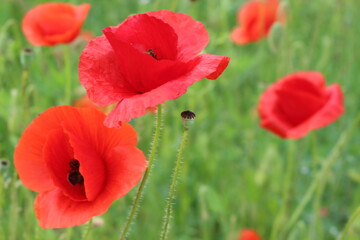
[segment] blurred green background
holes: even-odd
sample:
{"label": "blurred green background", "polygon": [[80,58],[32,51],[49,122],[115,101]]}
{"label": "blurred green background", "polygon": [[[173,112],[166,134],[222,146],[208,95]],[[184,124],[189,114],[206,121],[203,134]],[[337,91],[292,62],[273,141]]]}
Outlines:
{"label": "blurred green background", "polygon": [[[159,239],[170,179],[182,133],[180,113],[188,108],[197,114],[196,122],[191,130],[174,207],[174,215],[169,239],[190,240],[237,240],[240,228],[254,228],[264,240],[324,240],[335,239],[353,212],[360,204],[360,173],[359,152],[360,138],[358,125],[344,141],[336,145],[343,133],[347,134],[359,112],[360,80],[360,4],[358,0],[340,0],[281,1],[287,15],[285,27],[275,26],[270,36],[260,42],[242,46],[235,45],[229,41],[229,35],[236,22],[236,11],[245,2],[241,0],[134,0],[102,1],[90,0],[92,7],[82,29],[99,36],[104,27],[117,25],[129,15],[154,10],[165,9],[185,13],[204,23],[210,35],[210,42],[204,52],[232,57],[228,69],[215,81],[203,80],[190,87],[187,93],[178,99],[166,102],[162,136],[160,146],[149,184],[146,189],[136,223],[128,239],[145,240]],[[78,40],[69,46],[60,45],[55,47],[33,47],[26,40],[21,31],[21,19],[28,10],[38,4],[47,1],[23,0],[2,0],[0,6],[0,160],[0,239],[79,239],[85,226],[80,226],[69,229],[44,230],[38,226],[33,209],[33,202],[36,194],[25,188],[18,179],[13,167],[13,151],[22,132],[32,119],[51,106],[65,104],[65,82],[70,76],[73,86],[73,101],[83,95],[85,91],[78,82],[77,73],[78,58],[86,42]],[[339,120],[325,128],[314,131],[304,138],[296,141],[283,140],[269,132],[260,128],[256,109],[259,96],[272,83],[286,74],[300,70],[316,70],[322,72],[327,80],[327,84],[339,83],[344,90],[346,112]],[[105,222],[92,230],[90,239],[118,239],[135,193],[134,188],[127,196],[114,202],[109,211],[100,217]],[[138,146],[147,154],[153,130],[153,115],[146,115],[131,122],[138,132],[140,140]],[[335,148],[334,163],[322,173],[321,184],[316,186],[303,210],[289,227],[289,222],[310,186]],[[345,239],[360,240],[360,220],[355,222]],[[71,63],[67,69],[64,63],[64,52],[69,53]],[[31,48],[32,54],[26,54],[24,48]],[[84,3],[80,1],[65,1],[76,4]]]}

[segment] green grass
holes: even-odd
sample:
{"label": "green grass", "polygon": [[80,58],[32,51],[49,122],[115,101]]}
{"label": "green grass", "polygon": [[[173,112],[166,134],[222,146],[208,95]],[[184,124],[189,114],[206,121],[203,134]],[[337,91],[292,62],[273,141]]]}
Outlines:
{"label": "green grass", "polygon": [[[182,135],[181,111],[189,109],[197,114],[196,122],[189,132],[188,144],[185,152],[182,176],[179,183],[169,239],[184,240],[202,240],[213,239],[236,240],[241,228],[255,228],[264,240],[270,240],[274,225],[278,223],[278,234],[274,240],[328,240],[336,238],[354,211],[360,204],[360,149],[359,124],[340,150],[324,181],[324,191],[317,189],[293,226],[286,231],[285,227],[327,157],[331,152],[342,134],[351,126],[359,113],[360,79],[360,18],[358,0],[339,1],[335,0],[285,1],[287,17],[285,27],[277,30],[268,38],[254,44],[238,46],[229,42],[229,33],[235,25],[236,11],[244,1],[224,0],[198,0],[193,3],[187,0],[154,0],[144,4],[134,0],[114,1],[91,1],[92,7],[83,28],[99,36],[103,28],[119,24],[129,15],[151,10],[166,9],[186,13],[205,24],[212,38],[204,52],[232,57],[231,62],[222,76],[216,81],[201,80],[190,87],[187,93],[178,99],[166,102],[163,134],[150,181],[146,188],[141,207],[129,238],[138,240],[159,239],[170,182],[170,177]],[[72,81],[72,95],[74,100],[85,92],[77,80],[77,65],[84,43],[52,47],[32,47],[26,40],[21,31],[21,20],[28,9],[44,1],[26,0],[3,0],[0,6],[0,158],[8,160],[9,166],[0,168],[0,239],[18,240],[51,239],[65,239],[68,229],[46,230],[39,227],[33,209],[33,202],[36,194],[25,188],[15,175],[13,164],[13,151],[22,132],[32,119],[49,107],[67,103],[65,86],[68,78]],[[344,90],[346,112],[339,120],[325,128],[311,132],[307,137],[296,141],[284,141],[267,131],[260,128],[256,109],[259,96],[271,83],[288,73],[299,70],[316,70],[322,72],[327,80],[327,84],[339,83]],[[114,202],[108,212],[101,216],[105,222],[103,226],[93,228],[89,239],[118,239],[135,193],[135,188],[127,196]],[[139,148],[147,153],[153,130],[154,115],[146,115],[131,122],[140,135]],[[360,218],[350,229],[345,239],[356,240],[360,238]],[[71,239],[79,239],[85,226],[73,227]],[[63,58],[67,47],[70,55],[70,73],[66,72]],[[23,49],[28,47],[33,50],[32,56],[24,56]],[[320,216],[320,208],[327,208],[327,216]],[[293,173],[287,176],[289,163],[293,164]],[[289,187],[288,198],[284,201],[284,190]],[[69,2],[80,4],[78,0]]]}

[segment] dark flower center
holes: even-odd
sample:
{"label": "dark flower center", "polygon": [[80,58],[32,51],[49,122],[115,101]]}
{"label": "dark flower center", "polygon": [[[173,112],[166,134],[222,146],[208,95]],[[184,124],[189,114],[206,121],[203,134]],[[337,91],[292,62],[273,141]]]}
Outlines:
{"label": "dark flower center", "polygon": [[77,184],[83,184],[84,180],[84,179],[80,172],[79,171],[80,164],[78,160],[74,159],[71,159],[69,163],[70,169],[70,171],[68,175],[68,179],[69,181],[73,186]]}
{"label": "dark flower center", "polygon": [[149,49],[146,53],[152,56],[154,59],[159,60],[158,57],[153,49]]}

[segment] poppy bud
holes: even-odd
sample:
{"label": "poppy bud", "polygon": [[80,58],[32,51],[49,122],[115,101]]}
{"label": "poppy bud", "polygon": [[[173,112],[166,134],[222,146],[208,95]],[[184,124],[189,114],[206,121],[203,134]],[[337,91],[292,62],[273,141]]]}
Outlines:
{"label": "poppy bud", "polygon": [[270,30],[269,36],[267,39],[270,50],[275,54],[277,53],[280,48],[283,34],[283,27],[281,23],[275,22],[277,23],[274,23]]}
{"label": "poppy bud", "polygon": [[0,170],[3,169],[7,168],[9,165],[9,161],[6,159],[0,159]]}
{"label": "poppy bud", "polygon": [[192,112],[188,110],[184,111],[181,114],[183,125],[185,130],[188,130],[193,123],[195,118],[196,118],[196,117],[195,113]]}
{"label": "poppy bud", "polygon": [[24,68],[26,69],[29,65],[32,59],[32,57],[34,52],[32,48],[25,48],[21,51],[20,56],[20,62],[23,67]]}

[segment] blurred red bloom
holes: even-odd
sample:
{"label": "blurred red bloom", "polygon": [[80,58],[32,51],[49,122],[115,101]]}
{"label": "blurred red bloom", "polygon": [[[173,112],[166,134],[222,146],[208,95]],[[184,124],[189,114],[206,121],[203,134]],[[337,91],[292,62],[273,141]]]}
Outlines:
{"label": "blurred red bloom", "polygon": [[89,41],[95,38],[95,34],[94,36],[93,32],[89,31],[81,31],[79,35],[80,38],[86,41]]}
{"label": "blurred red bloom", "polygon": [[142,173],[146,168],[147,164],[144,154],[136,147],[137,135],[134,129],[128,123],[123,123],[121,129],[108,129],[103,124],[105,114],[93,108],[76,108],[68,106],[51,107],[36,118],[26,129],[21,137],[14,154],[15,166],[20,178],[24,185],[34,191],[39,193],[35,201],[35,211],[41,227],[46,228],[63,228],[83,224],[94,216],[102,214],[107,211],[113,201],[123,196],[133,188],[142,177]]}
{"label": "blurred red bloom", "polygon": [[237,18],[239,26],[235,27],[232,31],[231,35],[231,39],[234,43],[239,44],[246,44],[251,42],[255,42],[268,35],[272,25],[277,21],[284,23],[285,19],[285,15],[283,11],[279,10],[279,4],[278,0],[254,0],[246,3],[243,7],[239,9]]}
{"label": "blurred red bloom", "polygon": [[216,79],[227,66],[229,61],[229,57],[205,54],[198,55],[208,43],[209,39],[208,34],[203,24],[182,13],[176,13],[164,10],[130,16],[118,26],[105,28],[102,36],[98,37],[91,41],[83,51],[80,58],[79,69],[80,82],[86,89],[90,99],[96,103],[103,106],[118,103],[105,120],[105,125],[109,127],[119,127],[119,121],[127,121],[145,114],[147,108],[155,107],[165,101],[177,98],[186,92],[189,86],[203,78]]}
{"label": "blurred red bloom", "polygon": [[335,84],[325,88],[325,80],[322,74],[318,72],[313,72],[298,72],[288,75],[281,79],[266,90],[260,98],[258,109],[261,120],[261,126],[269,130],[283,138],[290,138],[295,139],[303,137],[311,130],[320,128],[325,126],[336,120],[344,112],[343,103],[343,95],[340,86]]}
{"label": "blurred red bloom", "polygon": [[240,233],[239,240],[262,240],[254,230],[250,229],[243,229]]}
{"label": "blurred red bloom", "polygon": [[95,108],[105,113],[106,115],[107,111],[107,107],[105,107],[99,106],[94,103],[89,99],[87,95],[85,95],[75,101],[74,102],[73,106],[76,107],[81,108],[90,107]]}
{"label": "blurred red bloom", "polygon": [[28,11],[22,22],[22,30],[29,42],[34,45],[47,46],[52,46],[58,44],[72,42],[78,35],[82,25],[86,18],[91,6],[90,4],[84,4],[77,6],[71,4],[58,2],[59,3],[47,3],[41,4]]}

